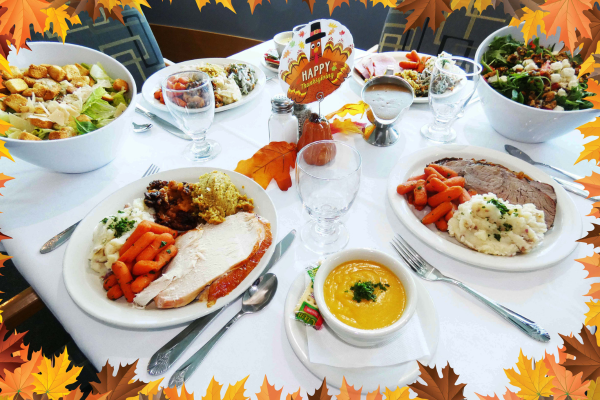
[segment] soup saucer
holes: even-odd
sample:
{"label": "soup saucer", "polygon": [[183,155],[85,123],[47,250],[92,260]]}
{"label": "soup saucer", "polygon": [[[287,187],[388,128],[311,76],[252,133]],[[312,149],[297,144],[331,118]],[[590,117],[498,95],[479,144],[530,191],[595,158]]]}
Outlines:
{"label": "soup saucer", "polygon": [[[288,340],[295,354],[306,368],[314,375],[322,381],[326,376],[328,385],[340,388],[344,377],[348,383],[356,387],[363,387],[363,393],[371,392],[379,388],[403,386],[416,380],[419,374],[418,362],[413,361],[395,365],[378,367],[344,368],[310,362],[308,350],[308,340],[305,325],[291,317],[300,297],[305,289],[305,271],[295,279],[290,288],[284,306],[284,317],[285,328]],[[416,312],[419,316],[420,323],[431,355],[422,357],[419,361],[427,366],[435,353],[439,339],[439,321],[434,304],[428,292],[421,282],[415,279],[418,295],[417,308]]]}

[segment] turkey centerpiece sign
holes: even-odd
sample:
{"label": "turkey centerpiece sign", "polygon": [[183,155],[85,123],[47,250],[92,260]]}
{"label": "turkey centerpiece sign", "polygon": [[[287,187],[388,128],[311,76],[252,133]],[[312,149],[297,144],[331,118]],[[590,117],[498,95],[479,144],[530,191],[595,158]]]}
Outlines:
{"label": "turkey centerpiece sign", "polygon": [[327,19],[321,19],[307,24],[302,30],[295,32],[290,42],[283,51],[279,69],[279,74],[283,90],[287,92],[287,96],[297,103],[308,104],[324,98],[340,87],[351,71],[351,65],[354,57],[353,52],[354,48],[352,36],[346,27],[336,21]]}

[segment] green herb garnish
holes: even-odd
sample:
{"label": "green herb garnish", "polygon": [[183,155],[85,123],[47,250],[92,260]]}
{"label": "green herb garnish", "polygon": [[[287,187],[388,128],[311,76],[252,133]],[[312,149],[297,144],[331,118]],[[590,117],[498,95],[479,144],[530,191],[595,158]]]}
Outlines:
{"label": "green herb garnish", "polygon": [[508,224],[509,223],[504,223],[503,225],[506,231],[512,230],[512,225]]}
{"label": "green herb garnish", "polygon": [[108,229],[111,229],[115,231],[114,238],[118,238],[133,228],[136,222],[134,220],[130,220],[126,218],[113,218],[113,222],[108,225]]}
{"label": "green herb garnish", "polygon": [[169,248],[166,252],[167,254],[171,254],[171,250]]}
{"label": "green herb garnish", "polygon": [[488,200],[487,203],[490,203],[497,207],[501,214],[501,216],[508,213],[509,211],[509,209],[502,203],[496,199],[490,199],[492,200]]}
{"label": "green herb garnish", "polygon": [[167,242],[165,241],[161,241],[159,248],[161,248],[167,245]]}
{"label": "green herb garnish", "polygon": [[498,241],[502,240],[501,239],[501,235],[499,234],[494,234],[494,238]]}
{"label": "green herb garnish", "polygon": [[359,281],[349,288],[353,291],[353,300],[360,303],[363,299],[367,301],[371,300],[371,301],[375,302],[377,297],[375,293],[375,289],[378,288],[383,291],[387,291],[388,284],[385,285],[380,282],[375,284],[369,281],[365,282]]}

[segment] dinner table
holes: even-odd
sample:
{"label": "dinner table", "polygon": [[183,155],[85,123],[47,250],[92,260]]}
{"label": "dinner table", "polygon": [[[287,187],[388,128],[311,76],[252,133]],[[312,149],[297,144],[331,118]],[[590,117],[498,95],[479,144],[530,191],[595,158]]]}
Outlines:
{"label": "dinner table", "polygon": [[[475,399],[475,394],[504,393],[509,381],[503,370],[515,367],[521,348],[525,355],[539,361],[546,352],[556,354],[563,341],[558,334],[577,334],[585,320],[587,293],[594,279],[586,279],[587,273],[577,259],[592,255],[592,245],[579,243],[571,255],[552,267],[530,272],[503,272],[484,269],[455,260],[422,243],[394,214],[387,197],[388,176],[395,165],[419,149],[437,145],[420,136],[420,127],[433,118],[428,104],[414,104],[395,126],[400,134],[399,140],[389,148],[369,145],[360,134],[336,133],[333,138],[353,145],[362,156],[362,175],[357,198],[343,221],[351,234],[347,248],[374,248],[398,257],[389,242],[397,232],[424,258],[444,273],[461,281],[507,307],[535,321],[549,332],[551,340],[545,344],[531,339],[468,294],[449,284],[421,281],[433,300],[439,321],[439,341],[430,362],[440,370],[449,362],[459,376],[458,383],[467,383],[464,396]],[[15,178],[2,189],[2,213],[0,217],[2,232],[12,237],[1,242],[18,269],[97,370],[108,362],[113,365],[137,362],[136,378],[147,381],[157,379],[145,370],[152,354],[185,328],[186,324],[160,329],[125,329],[101,322],[82,311],[72,300],[64,285],[62,267],[66,244],[47,255],[38,250],[50,238],[81,219],[111,193],[141,177],[152,163],[164,170],[195,166],[183,157],[183,150],[188,143],[155,125],[148,132],[136,133],[131,129],[125,131],[120,154],[113,162],[94,171],[78,174],[65,174],[49,171],[20,160],[0,159],[0,172]],[[309,251],[298,237],[272,270],[280,282],[274,300],[262,311],[241,319],[216,345],[186,384],[187,390],[203,397],[212,378],[224,385],[232,384],[246,377],[246,397],[258,392],[265,377],[285,394],[301,390],[302,397],[313,393],[322,383],[298,359],[288,341],[284,325],[286,320],[294,316],[284,314],[284,303],[292,282],[312,263],[324,257]],[[274,44],[269,40],[230,57],[260,66],[270,78],[255,101],[229,111],[216,114],[207,136],[221,143],[222,151],[214,160],[198,165],[233,170],[239,161],[249,158],[269,141],[268,123],[271,97],[284,92],[275,74],[262,66],[261,58]],[[546,143],[530,144],[514,142],[496,133],[488,123],[481,104],[476,102],[466,108],[464,115],[453,124],[458,134],[455,143],[489,148],[504,152],[504,144],[513,144],[533,157],[582,176],[590,175],[593,163],[586,161],[573,165],[586,141],[577,130]],[[286,191],[280,190],[273,180],[266,190],[275,205],[278,217],[277,242],[293,229],[298,230],[309,220],[294,185]],[[239,300],[221,314],[193,343],[165,375],[164,385],[173,372],[216,333],[240,308]],[[360,100],[360,87],[352,78],[319,104],[323,115]],[[583,221],[582,238],[591,228],[591,201],[569,193]],[[152,122],[136,113],[132,120],[139,124]],[[152,110],[139,94],[136,101]],[[339,394],[338,389],[330,388],[329,394]],[[356,49],[356,58],[365,53]]]}

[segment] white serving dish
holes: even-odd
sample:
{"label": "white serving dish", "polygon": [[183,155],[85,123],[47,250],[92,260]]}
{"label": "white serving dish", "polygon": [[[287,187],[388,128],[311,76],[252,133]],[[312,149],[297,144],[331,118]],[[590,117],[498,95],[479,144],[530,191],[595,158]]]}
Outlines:
{"label": "white serving dish", "polygon": [[129,84],[129,90],[127,95],[131,101],[130,105],[121,116],[106,126],[92,132],[67,139],[36,141],[28,141],[6,138],[2,138],[11,154],[27,162],[53,171],[65,173],[82,173],[97,169],[109,163],[116,158],[121,148],[122,140],[131,129],[131,118],[134,111],[137,89],[134,79],[127,69],[119,62],[113,58],[101,52],[78,45],[49,42],[29,42],[31,50],[11,51],[8,58],[10,65],[26,68],[31,64],[53,64],[62,66],[67,64],[82,63],[93,64],[100,62],[110,77],[114,79],[123,79]]}
{"label": "white serving dish", "polygon": [[[401,160],[394,168],[388,177],[388,198],[395,214],[406,227],[420,240],[426,244],[428,248],[460,261],[476,266],[494,270],[519,272],[543,269],[556,264],[571,254],[582,234],[582,225],[581,218],[573,201],[563,188],[548,175],[532,165],[505,153],[485,148],[465,145],[444,145],[424,148]],[[447,157],[452,157],[482,160],[498,164],[517,172],[522,171],[533,179],[553,186],[557,197],[556,215],[553,228],[546,232],[543,242],[529,253],[508,257],[497,256],[480,253],[465,246],[445,232],[439,232],[432,223],[428,227],[420,222],[429,208],[419,212],[405,200],[405,196],[398,195],[396,189],[399,184],[407,181],[409,177],[422,174],[424,168],[427,164]]]}
{"label": "white serving dish", "polygon": [[[320,266],[314,282],[314,296],[325,323],[343,340],[352,345],[362,347],[369,347],[388,342],[401,334],[403,328],[414,314],[417,307],[418,294],[411,271],[398,260],[381,251],[370,249],[347,249],[330,256]],[[354,260],[364,260],[376,262],[389,268],[400,280],[404,287],[406,295],[406,304],[405,309],[399,320],[387,327],[379,329],[369,330],[354,328],[338,320],[329,310],[324,299],[323,288],[325,280],[331,271],[342,263]]]}
{"label": "white serving dish", "polygon": [[[218,310],[242,294],[262,272],[272,256],[277,235],[277,215],[274,205],[264,189],[251,179],[236,172],[212,167],[194,167],[166,171],[137,180],[120,189],[108,197],[92,210],[79,224],[68,243],[63,262],[63,276],[68,293],[76,304],[87,313],[93,317],[109,324],[125,328],[144,329],[167,327],[188,322]],[[103,287],[100,275],[90,268],[88,256],[92,246],[92,236],[95,226],[105,217],[114,213],[136,198],[142,197],[149,183],[154,180],[197,182],[200,175],[214,171],[225,172],[241,193],[254,200],[255,213],[269,221],[274,242],[266,251],[259,263],[241,283],[229,294],[217,300],[216,304],[207,309],[206,302],[193,302],[184,307],[171,309],[159,309],[152,303],[144,309],[137,308],[127,302],[122,298],[116,301],[109,300]]]}
{"label": "white serving dish", "polygon": [[169,114],[167,107],[158,100],[154,98],[154,93],[161,88],[162,83],[165,78],[174,73],[182,71],[187,69],[202,62],[220,65],[228,65],[234,63],[246,64],[252,68],[256,73],[258,81],[254,89],[247,95],[243,95],[240,101],[234,103],[215,108],[215,113],[227,111],[241,106],[255,99],[260,93],[266,83],[266,76],[262,70],[253,64],[240,60],[224,58],[207,58],[201,59],[191,60],[172,65],[156,72],[145,81],[142,90],[143,99],[154,108]]}
{"label": "white serving dish", "polygon": [[281,57],[285,48],[289,42],[289,39],[286,43],[284,40],[289,38],[291,40],[293,36],[294,33],[291,31],[287,31],[276,34],[273,39],[275,46],[276,50],[280,57]]}
{"label": "white serving dish", "polygon": [[[477,91],[481,99],[484,111],[492,127],[503,136],[516,141],[528,143],[541,143],[558,137],[570,132],[600,115],[600,110],[594,109],[566,111],[558,111],[538,109],[520,104],[500,94],[482,78],[477,87]],[[521,30],[521,26],[507,26],[496,31],[486,38],[479,47],[475,55],[475,60],[479,62],[493,39],[498,36],[504,36],[510,34],[515,40],[524,40],[524,36]],[[561,47],[557,36],[546,37],[546,34],[540,34],[540,44],[544,46],[556,44],[556,50]]]}

